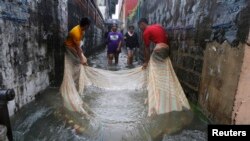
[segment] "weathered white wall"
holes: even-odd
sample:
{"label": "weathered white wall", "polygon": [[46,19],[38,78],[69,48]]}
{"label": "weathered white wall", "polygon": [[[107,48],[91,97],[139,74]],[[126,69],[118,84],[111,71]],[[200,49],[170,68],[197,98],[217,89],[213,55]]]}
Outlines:
{"label": "weathered white wall", "polygon": [[58,17],[60,25],[60,33],[61,31],[60,35],[63,37],[61,38],[65,38],[65,34],[66,36],[68,32],[68,0],[59,0],[58,3],[58,13],[59,13]]}
{"label": "weathered white wall", "polygon": [[[92,26],[87,32],[85,37],[87,41],[85,51],[90,54],[101,48],[103,41],[101,25],[102,25],[102,19],[95,19],[95,17],[100,17],[98,11],[93,4],[95,3],[86,3],[86,1],[72,0],[7,0],[3,1],[0,1],[0,89],[14,88],[16,95],[15,99],[8,104],[10,115],[12,115],[24,105],[28,103],[34,99],[36,94],[38,94],[49,86],[60,86],[63,77],[64,65],[64,41],[67,36],[69,30],[74,26],[78,24],[81,17],[87,16],[92,19]],[[91,8],[87,5],[91,4]]]}
{"label": "weathered white wall", "polygon": [[61,41],[67,31],[67,0],[53,1],[48,2],[39,0],[34,1],[32,0],[13,0],[12,2],[6,1],[0,1],[0,74],[0,88],[14,88],[16,95],[15,99],[8,104],[10,115],[12,115],[25,104],[33,100],[36,94],[45,89],[50,85],[50,79],[53,79],[55,75],[54,69],[57,64],[54,59],[55,55],[53,48],[61,46]]}

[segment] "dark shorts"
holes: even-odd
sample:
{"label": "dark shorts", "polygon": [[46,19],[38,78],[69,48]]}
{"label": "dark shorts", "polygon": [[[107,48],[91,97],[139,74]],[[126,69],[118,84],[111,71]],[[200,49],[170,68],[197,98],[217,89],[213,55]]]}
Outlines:
{"label": "dark shorts", "polygon": [[127,47],[127,50],[130,51],[135,51],[135,47]]}
{"label": "dark shorts", "polygon": [[107,53],[110,54],[116,54],[121,52],[122,51],[117,52],[117,48],[119,47],[108,47]]}

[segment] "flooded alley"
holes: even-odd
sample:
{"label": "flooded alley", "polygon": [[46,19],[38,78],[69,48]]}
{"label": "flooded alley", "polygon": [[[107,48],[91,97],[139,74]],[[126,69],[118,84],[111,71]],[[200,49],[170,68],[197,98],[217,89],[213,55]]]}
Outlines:
{"label": "flooded alley", "polygon": [[[227,135],[231,137],[231,133],[250,130],[250,94],[250,0],[244,0],[84,0],[0,0],[0,141],[202,141],[220,139]],[[242,139],[235,136],[234,140],[243,140],[250,137],[247,133]]]}
{"label": "flooded alley", "polygon": [[[204,141],[207,139],[206,128],[209,121],[200,115],[199,111],[196,111],[194,119],[183,129],[178,129],[178,123],[170,124],[166,117],[162,117],[152,120],[147,118],[147,107],[144,103],[144,99],[148,96],[146,90],[138,90],[134,91],[128,90],[124,91],[114,90],[116,91],[105,90],[94,87],[90,87],[85,90],[86,95],[83,98],[95,114],[95,116],[88,121],[77,114],[73,116],[68,113],[62,113],[63,103],[57,88],[50,88],[38,95],[35,101],[28,104],[12,119],[14,138],[15,141],[42,141],[46,140],[65,141],[131,141],[147,141],[154,140],[170,141],[177,139],[180,139],[185,141],[194,140]],[[106,69],[107,61],[106,51],[102,51],[91,57],[90,62],[91,66],[93,66]],[[127,69],[126,64],[125,50],[120,56],[120,61],[118,66],[114,66],[108,69],[117,70]],[[163,132],[168,128],[176,134],[165,136],[164,140],[163,137],[153,137],[159,134],[158,132]],[[79,133],[74,129],[74,125],[70,125],[69,120],[82,127],[84,133]],[[174,118],[178,118],[176,114]],[[64,117],[68,115],[68,119]]]}

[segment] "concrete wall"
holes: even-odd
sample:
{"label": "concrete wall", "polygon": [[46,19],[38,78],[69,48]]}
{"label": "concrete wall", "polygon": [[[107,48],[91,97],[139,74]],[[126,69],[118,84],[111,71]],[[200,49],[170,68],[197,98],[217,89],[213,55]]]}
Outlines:
{"label": "concrete wall", "polygon": [[187,96],[192,102],[200,104],[207,116],[213,119],[217,122],[224,123],[231,123],[234,100],[238,86],[238,81],[240,74],[241,67],[244,54],[244,45],[248,35],[250,23],[249,18],[250,20],[250,1],[244,0],[161,0],[141,0],[139,8],[137,11],[138,13],[128,22],[136,24],[139,18],[142,17],[148,18],[151,24],[156,23],[162,24],[166,29],[169,34],[171,53],[171,57],[174,68]]}
{"label": "concrete wall", "polygon": [[232,123],[235,124],[249,124],[250,122],[250,114],[249,110],[250,104],[250,94],[249,96],[250,89],[249,85],[250,81],[250,42],[250,33],[249,31],[248,41],[247,39],[247,44],[244,45],[244,56],[243,61],[242,59],[243,64],[241,68],[241,74],[239,80],[238,87],[234,102],[234,105],[232,117]]}
{"label": "concrete wall", "polygon": [[[0,82],[1,88],[14,88],[16,95],[15,100],[9,103],[10,115],[12,115],[25,104],[33,100],[36,94],[45,89],[51,84],[55,83],[55,79],[59,73],[55,73],[55,68],[61,68],[62,64],[58,64],[54,59],[58,57],[62,57],[62,47],[61,49],[62,38],[60,34],[66,29],[59,23],[65,20],[65,16],[64,18],[58,14],[58,10],[62,10],[66,8],[65,1],[60,1],[60,4],[56,1],[46,1],[14,0],[11,1],[0,1],[0,48],[1,46],[0,55],[1,53],[0,62]],[[61,9],[59,9],[57,5],[61,5]]]}
{"label": "concrete wall", "polygon": [[[25,104],[28,103],[34,99],[36,94],[50,86],[60,86],[63,77],[64,63],[64,51],[63,42],[67,35],[70,26],[78,24],[80,17],[90,15],[88,14],[83,14],[81,1],[87,1],[85,0],[75,0],[73,6],[68,3],[73,1],[63,0],[5,0],[0,2],[0,79],[0,89],[13,88],[16,94],[15,100],[8,103],[10,115],[12,115]],[[98,26],[96,20],[93,20],[93,25],[86,35],[92,37],[87,39],[87,44],[91,43],[92,49],[89,53],[93,52],[96,46],[101,44],[102,30],[99,25],[103,22],[97,13],[94,17],[98,17]],[[96,11],[96,7],[93,7],[94,9],[89,8],[89,11]],[[76,8],[77,6],[80,10]]]}
{"label": "concrete wall", "polygon": [[100,20],[100,14],[102,13],[98,13],[98,10],[96,6],[89,0],[80,0],[82,1],[76,0],[72,0],[68,2],[68,10],[69,8],[68,15],[68,28],[69,30],[79,23],[81,17],[86,16],[90,18],[93,24],[90,27],[86,32],[85,41],[85,45],[83,49],[85,53],[85,55],[89,55],[93,52],[99,49],[102,49],[103,47],[104,42],[103,34],[103,28],[105,27],[94,23],[102,22],[97,20]]}
{"label": "concrete wall", "polygon": [[244,47],[242,44],[237,47],[239,48],[233,48],[226,42],[221,44],[217,43],[211,43],[207,44],[207,47],[204,54],[204,60],[201,83],[200,91],[199,96],[199,102],[207,116],[214,120],[214,121],[226,124],[227,123],[231,123],[232,117],[232,113],[234,105],[234,101],[236,94],[238,83],[239,78],[241,71],[240,71],[242,64],[244,53]]}

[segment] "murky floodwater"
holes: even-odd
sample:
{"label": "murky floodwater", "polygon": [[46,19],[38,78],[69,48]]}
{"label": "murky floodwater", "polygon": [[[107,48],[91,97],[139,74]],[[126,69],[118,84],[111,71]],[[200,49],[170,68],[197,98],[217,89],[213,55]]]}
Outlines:
{"label": "murky floodwater", "polygon": [[[50,88],[37,96],[36,100],[25,106],[11,119],[14,137],[14,140],[19,141],[146,141],[154,139],[154,140],[175,141],[191,141],[195,140],[200,141],[206,140],[206,128],[207,122],[205,121],[196,113],[191,123],[187,125],[184,129],[178,129],[178,127],[182,127],[185,122],[185,117],[188,117],[189,113],[172,113],[171,115],[167,115],[151,118],[147,118],[147,107],[144,103],[144,99],[148,96],[146,90],[128,91],[108,91],[93,87],[85,89],[86,94],[83,98],[90,108],[94,113],[94,117],[87,119],[63,110],[61,97],[58,88]],[[123,52],[120,56],[119,65],[107,67],[107,59],[106,52],[101,52],[99,54],[89,58],[90,62],[89,64],[94,67],[112,70],[129,69],[126,65],[126,56]],[[163,140],[163,132],[172,133],[173,130],[174,134],[165,135]],[[133,66],[138,66],[140,62],[135,62]],[[76,128],[80,130],[75,130]]]}

